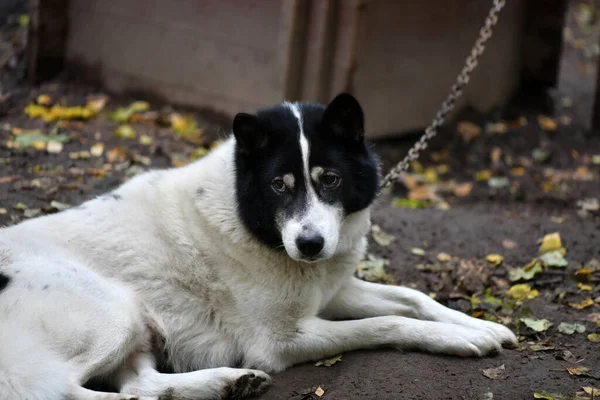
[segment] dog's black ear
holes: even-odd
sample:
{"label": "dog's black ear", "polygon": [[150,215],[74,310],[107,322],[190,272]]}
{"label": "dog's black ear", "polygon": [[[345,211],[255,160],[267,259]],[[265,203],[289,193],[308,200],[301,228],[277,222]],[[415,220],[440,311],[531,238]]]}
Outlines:
{"label": "dog's black ear", "polygon": [[346,93],[341,93],[334,98],[325,109],[322,121],[323,126],[337,136],[349,139],[358,142],[364,141],[364,114],[361,106],[357,100],[350,94]]}
{"label": "dog's black ear", "polygon": [[243,153],[248,154],[266,147],[268,140],[267,132],[262,128],[257,116],[244,113],[239,113],[234,117],[233,124],[233,131],[239,151]]}

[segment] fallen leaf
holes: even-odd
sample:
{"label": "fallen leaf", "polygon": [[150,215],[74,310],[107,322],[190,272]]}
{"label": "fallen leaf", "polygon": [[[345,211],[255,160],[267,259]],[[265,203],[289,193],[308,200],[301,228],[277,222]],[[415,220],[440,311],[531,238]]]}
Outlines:
{"label": "fallen leaf", "polygon": [[319,386],[315,391],[315,395],[319,397],[320,398],[324,395],[325,391]]}
{"label": "fallen leaf", "polygon": [[502,134],[507,132],[508,131],[508,127],[506,123],[502,122],[493,122],[495,123],[490,123],[486,124],[486,132],[490,134]]}
{"label": "fallen leaf", "polygon": [[581,281],[588,281],[591,277],[593,273],[592,269],[586,268],[581,268],[576,271],[574,275],[576,279],[580,280]]}
{"label": "fallen leaf", "polygon": [[551,152],[549,149],[545,148],[537,148],[533,150],[532,155],[532,159],[539,164],[543,164],[544,163],[550,158]]}
{"label": "fallen leaf", "polygon": [[514,282],[521,280],[530,280],[534,278],[538,274],[543,272],[543,264],[538,260],[536,259],[526,266],[522,268],[508,268],[509,277],[510,281]]}
{"label": "fallen leaf", "polygon": [[575,363],[577,362],[577,358],[571,351],[567,350],[565,350],[556,358],[561,359],[571,363]]}
{"label": "fallen leaf", "polygon": [[128,124],[124,124],[117,127],[117,128],[114,132],[114,136],[115,136],[121,139],[128,140],[135,139],[136,135],[136,133],[134,129]]}
{"label": "fallen leaf", "polygon": [[535,352],[542,351],[548,351],[555,350],[555,346],[542,343],[540,344],[533,344],[529,346],[529,348],[530,350]]}
{"label": "fallen leaf", "polygon": [[330,367],[338,362],[342,361],[342,354],[340,354],[333,357],[321,360],[317,362],[316,362],[315,366],[323,366]]}
{"label": "fallen leaf", "polygon": [[46,106],[51,104],[52,100],[50,96],[46,94],[41,94],[37,97],[36,101],[38,104]]}
{"label": "fallen leaf", "polygon": [[600,154],[596,154],[598,155],[593,155],[591,156],[591,160],[592,164],[596,165],[600,165]]}
{"label": "fallen leaf", "polygon": [[375,242],[381,246],[386,247],[390,245],[395,239],[395,236],[392,235],[385,232],[381,229],[379,225],[374,224],[371,229],[371,233],[373,238]]}
{"label": "fallen leaf", "polygon": [[584,166],[578,166],[573,176],[573,179],[577,181],[590,181],[595,180],[595,174],[591,171],[590,171],[588,167]]}
{"label": "fallen leaf", "polygon": [[7,214],[7,209],[5,208],[0,208],[0,215],[4,215]]}
{"label": "fallen leaf", "polygon": [[456,129],[458,134],[462,137],[464,142],[468,143],[469,142],[476,137],[480,135],[481,131],[480,127],[472,122],[466,121],[460,121],[457,125]]}
{"label": "fallen leaf", "polygon": [[564,268],[569,264],[567,260],[564,256],[560,250],[555,250],[553,251],[547,252],[541,255],[540,259],[545,265],[549,267]]}
{"label": "fallen leaf", "polygon": [[153,142],[153,138],[147,135],[141,135],[139,139],[139,143],[147,146],[152,144]]}
{"label": "fallen leaf", "polygon": [[458,184],[453,187],[452,190],[453,194],[458,197],[465,197],[469,195],[472,190],[473,186],[472,182],[468,182],[466,183]]}
{"label": "fallen leaf", "polygon": [[137,101],[132,103],[127,107],[119,108],[112,113],[108,115],[108,118],[117,122],[124,123],[129,122],[135,113],[143,112],[149,110],[150,106],[148,102],[141,101]]}
{"label": "fallen leaf", "polygon": [[559,332],[564,333],[562,334],[570,335],[576,333],[581,333],[585,332],[586,329],[584,325],[577,323],[572,323],[574,324],[563,322],[561,322],[558,327]]}
{"label": "fallen leaf", "polygon": [[555,393],[545,392],[537,393],[537,392],[533,395],[535,399],[554,400],[568,400],[568,397],[561,394]]}
{"label": "fallen leaf", "polygon": [[529,328],[536,332],[544,332],[548,330],[553,324],[549,320],[545,319],[525,318],[520,318],[521,323],[522,322]]}
{"label": "fallen leaf", "polygon": [[577,288],[582,291],[592,291],[593,287],[591,285],[578,282],[577,284]]}
{"label": "fallen leaf", "polygon": [[551,251],[562,250],[562,244],[560,234],[556,232],[557,233],[548,234],[543,237],[541,245],[539,249],[539,254],[543,254]]}
{"label": "fallen leaf", "polygon": [[570,375],[575,376],[588,376],[589,370],[589,368],[583,366],[579,366],[577,367],[568,367],[567,370]]}
{"label": "fallen leaf", "polygon": [[21,202],[17,202],[13,207],[15,209],[20,210],[24,210],[28,208],[29,207],[25,204]]}
{"label": "fallen leaf", "polygon": [[21,14],[20,16],[19,14],[18,20],[19,26],[23,27],[27,27],[29,25],[30,21],[30,16],[27,14]]}
{"label": "fallen leaf", "polygon": [[600,389],[592,387],[584,387],[582,388],[585,393],[592,396],[594,398],[600,398]]}
{"label": "fallen leaf", "polygon": [[506,372],[505,367],[506,366],[502,365],[500,367],[494,368],[483,369],[482,372],[484,376],[492,380],[495,380],[506,379]]}
{"label": "fallen leaf", "polygon": [[55,154],[60,153],[63,149],[64,145],[60,142],[58,142],[53,140],[49,140],[46,146],[46,150],[48,153]]}
{"label": "fallen leaf", "polygon": [[385,269],[389,264],[389,261],[383,258],[378,258],[371,254],[368,254],[366,260],[364,260],[357,265],[357,276],[358,278],[373,282],[380,282],[394,284],[394,279],[389,275],[387,273]]}
{"label": "fallen leaf", "polygon": [[475,175],[475,180],[478,181],[487,181],[491,176],[491,172],[488,170],[480,170],[482,171],[477,171]]}
{"label": "fallen leaf", "polygon": [[564,222],[565,218],[566,217],[560,216],[551,216],[550,220],[554,223],[560,224]]}
{"label": "fallen leaf", "polygon": [[486,256],[486,261],[493,265],[494,267],[498,266],[502,263],[504,259],[503,256],[502,256],[498,254],[490,254]]}
{"label": "fallen leaf", "polygon": [[104,152],[105,146],[103,143],[97,143],[90,147],[90,154],[95,157],[99,157],[102,156],[103,152]]}
{"label": "fallen leaf", "polygon": [[519,300],[530,300],[539,297],[539,291],[531,288],[530,284],[517,284],[512,286],[511,286],[507,292],[512,298]]}
{"label": "fallen leaf", "polygon": [[492,177],[488,179],[488,185],[490,188],[499,189],[508,186],[510,183],[509,179],[505,177]]}
{"label": "fallen leaf", "polygon": [[418,256],[422,256],[421,257],[425,256],[425,250],[424,250],[420,248],[412,248],[411,250],[411,254]]}
{"label": "fallen leaf", "polygon": [[410,199],[402,198],[396,198],[398,199],[394,199],[393,204],[395,207],[404,208],[410,208],[414,209],[425,208],[431,207],[432,203],[431,201],[422,201]]}
{"label": "fallen leaf", "polygon": [[29,209],[29,208],[25,210],[23,214],[25,218],[33,218],[37,216],[42,214],[42,210],[38,208],[34,209]]}
{"label": "fallen leaf", "polygon": [[491,152],[490,155],[491,162],[495,164],[498,163],[502,155],[502,151],[501,148],[496,146],[497,147],[493,147]]}
{"label": "fallen leaf", "polygon": [[597,343],[600,342],[600,336],[596,333],[591,333],[587,335],[587,339],[591,342]]}
{"label": "fallen leaf", "polygon": [[517,247],[517,243],[509,239],[506,239],[502,241],[502,244],[505,249],[513,249]]}
{"label": "fallen leaf", "polygon": [[494,396],[492,392],[487,392],[485,394],[484,392],[482,399],[480,400],[493,400]]}
{"label": "fallen leaf", "polygon": [[557,129],[557,124],[555,120],[549,117],[543,115],[539,115],[537,119],[538,123],[538,124],[543,130],[548,131],[553,131]]}
{"label": "fallen leaf", "polygon": [[108,101],[108,96],[100,94],[96,94],[98,95],[91,95],[87,97],[86,104],[86,108],[90,109],[91,110],[96,114],[103,110]]}
{"label": "fallen leaf", "polygon": [[90,152],[85,150],[83,151],[73,152],[69,153],[69,158],[73,160],[82,159],[89,159],[90,157]]}
{"label": "fallen leaf", "polygon": [[52,200],[50,204],[50,207],[54,208],[59,211],[61,211],[70,208],[71,206],[70,204],[64,203],[57,201]]}
{"label": "fallen leaf", "polygon": [[106,156],[108,161],[111,163],[121,163],[126,161],[126,150],[120,147],[116,147],[111,150],[107,152]]}
{"label": "fallen leaf", "polygon": [[34,130],[32,131],[28,131],[15,137],[15,143],[21,146],[29,146],[36,147],[37,143],[41,144],[41,149],[45,149],[47,143],[51,141],[62,143],[66,143],[70,140],[70,136],[65,134],[47,135],[38,130]]}
{"label": "fallen leaf", "polygon": [[0,177],[0,184],[4,184],[13,182],[19,179],[21,177],[17,175],[12,175],[14,176],[6,176]]}
{"label": "fallen leaf", "polygon": [[525,168],[521,167],[516,167],[511,169],[511,175],[516,177],[523,176],[525,173]]}
{"label": "fallen leaf", "polygon": [[581,310],[589,307],[594,305],[594,301],[590,298],[586,298],[579,303],[569,303],[569,307],[570,306],[576,309]]}
{"label": "fallen leaf", "polygon": [[450,261],[452,257],[447,253],[442,252],[437,255],[437,259],[441,262],[445,262]]}

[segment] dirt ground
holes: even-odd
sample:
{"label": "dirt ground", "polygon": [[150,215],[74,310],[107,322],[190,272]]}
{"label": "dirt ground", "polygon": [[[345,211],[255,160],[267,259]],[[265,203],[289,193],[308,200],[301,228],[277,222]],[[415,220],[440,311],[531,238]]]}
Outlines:
{"label": "dirt ground", "polygon": [[[483,116],[465,110],[455,123],[444,129],[415,166],[374,207],[373,220],[382,231],[373,233],[370,246],[371,262],[361,264],[356,270],[366,279],[410,286],[426,292],[446,305],[475,316],[500,321],[519,333],[520,345],[494,357],[466,359],[384,349],[346,353],[332,366],[299,365],[273,377],[275,383],[263,399],[469,399],[600,399],[600,384],[600,304],[600,131],[585,134],[572,127],[567,118],[549,119],[543,101],[522,97],[509,108]],[[56,82],[33,88],[14,83],[20,72],[16,47],[4,46],[0,70],[7,66],[0,81],[0,225],[8,225],[75,205],[114,188],[139,172],[153,168],[176,167],[202,156],[213,143],[228,132],[230,120],[207,113],[194,113],[155,103],[137,103],[137,113],[130,105],[141,98],[90,97],[101,92],[94,87]],[[416,136],[376,143],[375,148],[382,158],[384,171],[406,153]],[[1,33],[4,43],[18,43],[17,20]],[[540,239],[551,233],[558,233],[562,243],[545,242],[540,252]],[[95,116],[84,115],[93,108]]]}
{"label": "dirt ground", "polygon": [[[467,359],[389,350],[360,351],[346,354],[332,366],[299,365],[274,377],[274,384],[264,399],[318,399],[317,388],[324,390],[323,399],[530,399],[537,393],[559,394],[591,399],[582,388],[600,387],[600,345],[593,333],[599,332],[600,260],[598,203],[587,200],[584,213],[580,200],[600,198],[600,133],[584,134],[568,125],[568,121],[538,120],[544,109],[523,111],[490,126],[490,119],[465,111],[458,123],[445,129],[409,175],[377,201],[372,221],[394,238],[388,245],[386,235],[370,242],[374,260],[388,260],[387,275],[365,272],[368,280],[390,280],[422,290],[451,307],[484,318],[499,319],[520,334],[521,345],[492,358]],[[169,120],[174,110],[150,103],[149,110],[135,115],[129,125],[136,131],[136,139],[120,139],[113,134],[120,123],[107,119],[107,114],[138,99],[110,98],[104,111],[88,120],[44,122],[23,112],[26,106],[37,101],[73,105],[85,105],[94,88],[54,83],[20,92],[11,103],[0,124],[0,223],[6,225],[77,204],[113,188],[142,170],[186,164],[202,143],[208,146],[227,132],[229,121],[193,114],[199,126],[187,134],[177,134]],[[508,271],[525,266],[538,257],[539,239],[553,232],[559,232],[569,265],[560,269],[544,266],[530,280],[510,281]],[[407,151],[415,138],[375,143],[385,169]],[[40,133],[65,142],[59,151],[48,144],[23,140]],[[547,319],[552,325],[539,333],[525,326],[520,318]],[[534,292],[524,294],[532,299],[513,300],[509,287],[525,282]],[[583,324],[585,331],[566,335],[557,329],[562,322]],[[503,366],[500,376],[485,377],[483,370]],[[485,258],[492,253],[504,257],[497,267]]]}

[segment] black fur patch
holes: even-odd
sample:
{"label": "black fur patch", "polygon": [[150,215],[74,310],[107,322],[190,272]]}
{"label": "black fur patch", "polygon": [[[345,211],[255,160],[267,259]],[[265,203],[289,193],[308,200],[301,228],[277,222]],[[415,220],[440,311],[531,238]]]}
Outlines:
{"label": "black fur patch", "polygon": [[[283,249],[281,236],[275,220],[277,215],[289,216],[302,210],[306,205],[306,194],[298,120],[285,104],[260,110],[254,115],[238,114],[234,120],[233,131],[236,138],[236,193],[239,213],[246,226],[254,236],[270,247]],[[301,103],[298,107],[302,117],[303,131],[310,148],[309,167],[317,166],[333,171],[341,177],[341,185],[334,190],[326,190],[317,185],[316,190],[322,202],[333,204],[341,204],[346,215],[359,211],[369,206],[376,196],[379,183],[377,160],[364,141],[363,111],[357,101],[351,95],[343,94],[334,99],[327,107],[319,104]],[[293,173],[295,180],[294,188],[282,194],[272,189],[273,179],[289,173]]]}
{"label": "black fur patch", "polygon": [[5,289],[8,285],[10,283],[11,279],[10,277],[2,273],[0,273],[0,292]]}

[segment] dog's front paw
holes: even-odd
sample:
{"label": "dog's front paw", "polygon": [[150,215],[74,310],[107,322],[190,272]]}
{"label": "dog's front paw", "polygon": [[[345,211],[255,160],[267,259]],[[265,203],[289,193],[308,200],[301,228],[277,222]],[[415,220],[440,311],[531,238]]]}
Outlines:
{"label": "dog's front paw", "polygon": [[474,328],[487,332],[495,337],[497,341],[506,347],[515,347],[517,344],[517,338],[511,330],[505,326],[494,322],[476,319],[474,319]]}
{"label": "dog's front paw", "polygon": [[435,331],[423,336],[422,341],[419,345],[421,349],[429,352],[467,357],[475,356],[479,357],[500,352],[502,348],[502,343],[496,335],[490,331],[475,329],[463,326],[446,323],[439,323],[438,327]]}
{"label": "dog's front paw", "polygon": [[222,398],[227,399],[242,399],[251,396],[255,396],[263,393],[271,383],[271,379],[269,375],[261,371],[255,370],[241,370],[246,372],[230,382],[225,386]]}

